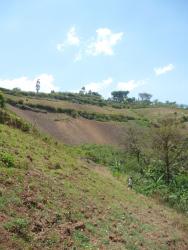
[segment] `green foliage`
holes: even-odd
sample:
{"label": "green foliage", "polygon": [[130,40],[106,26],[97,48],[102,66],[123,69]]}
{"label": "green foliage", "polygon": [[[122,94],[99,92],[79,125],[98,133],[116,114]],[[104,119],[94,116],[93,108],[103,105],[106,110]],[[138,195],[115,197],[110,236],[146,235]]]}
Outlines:
{"label": "green foliage", "polygon": [[74,103],[85,104],[90,104],[99,106],[103,106],[107,105],[106,101],[102,98],[102,96],[95,92],[91,92],[83,94],[81,93],[62,92],[55,92],[53,91],[49,94],[39,92],[37,93],[29,91],[28,92],[22,91],[3,89],[5,88],[0,88],[4,93],[11,95],[20,96],[24,96],[42,98],[60,100],[70,101]]}
{"label": "green foliage", "polygon": [[55,162],[54,169],[61,169],[61,165],[58,161],[56,164]]}
{"label": "green foliage", "polygon": [[178,107],[178,105],[174,102],[168,102],[164,103],[157,101],[159,100],[155,100],[152,102],[150,101],[151,95],[146,93],[142,93],[140,94],[145,94],[143,101],[140,101],[135,98],[136,97],[130,98],[127,97],[128,93],[128,91],[113,91],[112,93],[113,97],[106,100],[99,94],[95,92],[89,91],[87,94],[83,89],[80,93],[64,92],[57,92],[53,91],[49,94],[43,93],[37,93],[29,91],[28,92],[22,91],[21,90],[16,88],[12,90],[1,88],[0,89],[3,93],[15,96],[19,96],[20,97],[22,96],[40,99],[54,100],[63,100],[68,101],[73,103],[84,104],[96,105],[101,107],[106,106],[111,106],[115,108],[146,108],[150,106],[155,107],[161,107],[165,106],[170,107]]}
{"label": "green foliage", "polygon": [[112,163],[110,166],[110,170],[111,170],[114,176],[120,176],[122,174],[126,173],[125,165],[123,161],[120,159],[118,159],[113,162]]}
{"label": "green foliage", "polygon": [[187,150],[187,139],[183,133],[182,133],[179,121],[175,119],[170,118],[166,118],[161,120],[160,120],[155,128],[153,129],[151,138],[152,140],[152,146],[154,154],[152,156],[156,161],[160,161],[163,168],[162,168],[164,175],[164,179],[168,185],[170,182],[173,178],[173,172],[178,172],[178,168],[184,168],[188,162],[186,148]]}
{"label": "green foliage", "polygon": [[177,180],[177,178],[188,180],[188,174],[183,174],[181,175],[177,175],[179,176],[174,179],[174,182],[171,182],[170,185],[167,185],[161,175],[157,180],[156,176],[154,181],[153,175],[151,179],[147,176],[136,175],[136,177],[134,183],[134,189],[138,192],[142,193],[146,195],[151,195],[170,206],[182,212],[188,212],[188,188],[180,184],[182,183]]}
{"label": "green foliage", "polygon": [[152,160],[145,165],[142,173],[140,170],[140,165],[137,160],[137,155],[125,153],[121,150],[113,147],[108,146],[92,145],[83,145],[77,148],[77,154],[80,156],[99,164],[105,165],[112,171],[113,175],[118,177],[126,175],[133,176],[133,187],[136,191],[145,195],[148,195],[156,197],[161,201],[183,212],[188,212],[188,175],[185,171],[183,173],[176,171],[173,174],[173,181],[168,185],[165,181],[164,174],[163,165],[161,161]]}
{"label": "green foliage", "polygon": [[147,93],[139,93],[139,98],[140,96],[141,100],[146,102],[150,102],[150,100],[152,96],[151,94]]}
{"label": "green foliage", "polygon": [[0,110],[0,124],[5,124],[12,127],[17,128],[25,132],[29,132],[31,130],[31,126],[26,122],[20,118],[14,115],[9,112],[4,110]]}
{"label": "green foliage", "polygon": [[2,161],[3,165],[4,166],[10,168],[15,167],[15,161],[13,155],[9,154],[11,153],[4,152],[0,152],[0,164]]}
{"label": "green foliage", "polygon": [[88,248],[89,250],[90,245],[90,241],[89,237],[84,234],[85,233],[78,231],[80,230],[76,230],[73,236],[75,241],[81,246],[79,247],[84,247],[86,249]]}
{"label": "green foliage", "polygon": [[188,116],[187,115],[183,115],[181,119],[181,121],[182,123],[187,122],[188,122]]}
{"label": "green foliage", "polygon": [[91,120],[103,121],[105,122],[110,121],[127,122],[128,120],[132,120],[136,119],[132,116],[127,116],[120,114],[105,114],[94,112],[90,112],[78,110],[67,108],[62,108],[58,107],[58,108],[52,106],[41,104],[39,104],[27,103],[27,105],[19,103],[21,102],[19,100],[18,102],[11,99],[8,99],[7,102],[12,105],[24,110],[30,110],[36,112],[40,112],[44,113],[46,112],[59,113],[63,113],[70,116],[74,118],[81,117]]}
{"label": "green foliage", "polygon": [[4,108],[5,106],[5,99],[3,94],[0,90],[0,108]]}
{"label": "green foliage", "polygon": [[110,167],[111,166],[116,165],[118,161],[119,162],[122,164],[124,163],[125,159],[124,153],[122,151],[115,148],[111,146],[103,145],[98,145],[94,144],[90,145],[91,144],[86,144],[81,146],[80,147],[79,154],[80,154],[86,158],[98,164],[102,164]]}
{"label": "green foliage", "polygon": [[111,93],[113,101],[118,102],[124,102],[126,100],[129,93],[129,91],[114,91]]}
{"label": "green foliage", "polygon": [[13,233],[17,234],[17,235],[25,238],[27,234],[27,230],[29,225],[29,223],[26,219],[20,218],[15,218],[10,221],[6,223],[3,224],[5,225],[3,225],[6,230]]}
{"label": "green foliage", "polygon": [[[174,237],[171,232],[173,228],[167,226],[176,222],[179,217],[176,213],[164,208],[144,197],[141,197],[134,192],[130,192],[126,190],[125,182],[121,183],[121,179],[117,181],[90,168],[95,165],[88,160],[89,164],[86,168],[84,159],[95,159],[96,162],[103,162],[117,172],[122,172],[118,165],[125,166],[126,174],[134,163],[130,163],[131,160],[122,151],[106,146],[101,146],[89,145],[76,147],[70,146],[66,146],[60,143],[56,144],[53,139],[45,140],[45,138],[39,135],[24,132],[4,125],[0,125],[1,136],[0,137],[0,145],[4,152],[8,152],[12,154],[16,163],[22,159],[29,161],[29,169],[15,168],[1,168],[0,181],[2,190],[0,200],[0,209],[2,224],[7,231],[1,229],[3,237],[5,234],[7,241],[0,242],[0,248],[7,249],[30,249],[34,248],[39,249],[94,249],[103,247],[109,249],[117,248],[122,249],[138,249],[141,247],[149,249],[159,249],[164,246],[164,238],[159,232],[165,228],[169,238]],[[152,216],[152,223],[150,220],[143,218],[142,214],[148,214],[150,203],[153,207]],[[78,221],[82,221],[86,226],[84,231],[74,228]],[[151,243],[151,238],[147,238],[148,233],[154,235],[158,235],[156,241]],[[55,170],[50,167],[62,162],[61,169]],[[159,225],[158,220],[162,209],[164,213],[163,217]],[[177,216],[171,222],[167,217],[173,216]],[[182,233],[177,227],[173,233]],[[180,183],[186,183],[186,180],[180,179]],[[178,226],[185,223],[181,220]],[[92,223],[88,229],[87,223]],[[111,240],[111,239],[120,240],[117,242]],[[136,166],[135,171],[134,180],[136,175]],[[181,242],[182,237],[177,240]],[[35,203],[35,207],[30,205]],[[64,215],[69,212],[69,216]],[[167,219],[169,223],[164,222]]]}

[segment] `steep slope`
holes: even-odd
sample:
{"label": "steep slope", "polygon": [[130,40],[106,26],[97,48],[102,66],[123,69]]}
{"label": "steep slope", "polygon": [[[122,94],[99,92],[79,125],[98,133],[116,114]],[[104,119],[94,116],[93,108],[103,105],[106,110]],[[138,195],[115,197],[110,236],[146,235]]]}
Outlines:
{"label": "steep slope", "polygon": [[41,131],[46,133],[63,142],[66,144],[81,144],[86,143],[107,144],[118,145],[121,143],[124,129],[124,124],[112,122],[103,122],[92,120],[88,120],[83,118],[79,118],[75,119],[65,115],[66,114],[41,113],[37,113],[32,111],[26,110],[22,110],[12,106],[8,107],[19,116],[22,117],[32,124]]}
{"label": "steep slope", "polygon": [[74,148],[67,147],[47,137],[43,137],[37,133],[25,133],[4,125],[0,125],[0,249],[113,249],[188,249],[188,219],[172,210],[157,204],[152,200],[128,190],[124,184],[113,177],[100,166],[86,163],[83,159],[78,158]]}

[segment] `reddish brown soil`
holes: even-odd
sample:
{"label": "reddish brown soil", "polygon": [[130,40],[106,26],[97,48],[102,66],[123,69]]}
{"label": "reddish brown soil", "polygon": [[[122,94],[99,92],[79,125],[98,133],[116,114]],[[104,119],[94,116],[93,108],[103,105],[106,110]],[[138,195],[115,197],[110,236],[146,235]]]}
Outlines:
{"label": "reddish brown soil", "polygon": [[13,111],[18,115],[22,117],[31,123],[43,132],[48,134],[52,136],[58,140],[62,141],[67,144],[75,144],[90,143],[103,144],[120,145],[122,140],[122,136],[124,128],[122,124],[115,123],[109,122],[102,122],[80,118],[75,119],[66,116],[62,114],[54,114],[48,113],[46,114],[42,113],[38,113],[26,110],[21,110],[14,107],[10,107],[12,111]]}

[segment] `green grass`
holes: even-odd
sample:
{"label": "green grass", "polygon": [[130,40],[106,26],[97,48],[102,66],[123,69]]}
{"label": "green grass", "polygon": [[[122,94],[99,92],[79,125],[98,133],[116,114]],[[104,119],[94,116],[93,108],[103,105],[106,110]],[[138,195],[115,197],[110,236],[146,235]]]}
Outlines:
{"label": "green grass", "polygon": [[[4,240],[0,239],[0,249],[59,249],[63,247],[69,249],[142,249],[168,249],[168,240],[174,240],[176,249],[185,246],[187,240],[185,236],[188,224],[188,219],[172,210],[164,207],[145,197],[128,190],[125,183],[110,175],[105,175],[103,164],[108,166],[115,154],[112,149],[104,148],[104,151],[109,152],[108,156],[104,159],[100,148],[96,146],[69,147],[55,141],[52,139],[34,132],[26,133],[6,125],[0,125],[0,152],[4,152],[0,157],[0,235]],[[91,163],[86,160],[95,157],[100,166],[98,172]],[[77,227],[77,223],[83,223],[84,228]],[[166,238],[162,235],[164,231],[168,234]],[[174,239],[174,232],[177,237]],[[147,217],[151,215],[151,220]],[[176,222],[176,228],[173,227]]]}

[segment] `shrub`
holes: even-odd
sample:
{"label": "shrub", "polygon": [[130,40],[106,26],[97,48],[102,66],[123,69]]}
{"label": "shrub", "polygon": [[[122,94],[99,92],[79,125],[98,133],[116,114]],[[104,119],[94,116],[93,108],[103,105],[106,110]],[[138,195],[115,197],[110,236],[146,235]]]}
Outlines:
{"label": "shrub", "polygon": [[23,105],[24,103],[23,99],[19,99],[21,100],[18,100],[18,104],[19,104]]}
{"label": "shrub", "polygon": [[4,110],[0,110],[0,123],[5,124],[9,125],[7,126],[13,126],[11,127],[17,128],[25,132],[29,132],[31,128],[31,126],[27,123],[21,119],[11,114]]}
{"label": "shrub", "polygon": [[56,164],[55,162],[54,168],[57,169],[61,169],[61,165],[58,161]]}
{"label": "shrub", "polygon": [[5,107],[5,100],[4,96],[2,92],[0,92],[0,107],[3,108]]}
{"label": "shrub", "polygon": [[0,156],[0,160],[3,164],[5,166],[9,168],[14,167],[15,167],[14,159],[12,155],[6,152],[1,152]]}

